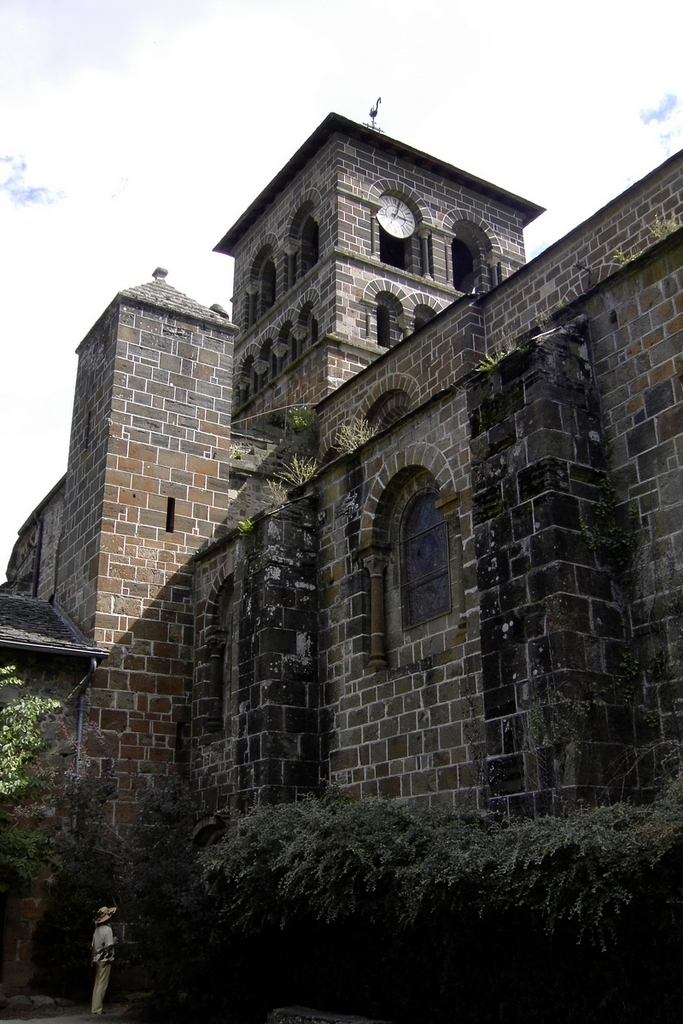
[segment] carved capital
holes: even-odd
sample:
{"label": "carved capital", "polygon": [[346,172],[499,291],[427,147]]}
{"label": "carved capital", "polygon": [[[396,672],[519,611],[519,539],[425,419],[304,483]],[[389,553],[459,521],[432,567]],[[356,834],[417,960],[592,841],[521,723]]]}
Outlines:
{"label": "carved capital", "polygon": [[376,541],[372,541],[356,549],[356,557],[371,576],[381,575],[384,571],[388,563],[389,554],[391,549],[389,545]]}

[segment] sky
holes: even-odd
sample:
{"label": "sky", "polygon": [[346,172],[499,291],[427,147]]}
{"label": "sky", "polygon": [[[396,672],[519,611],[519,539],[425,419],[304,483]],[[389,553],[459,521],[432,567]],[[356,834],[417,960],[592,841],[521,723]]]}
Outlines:
{"label": "sky", "polygon": [[169,269],[168,283],[208,306],[217,302],[230,310],[232,270],[230,258],[211,252],[226,230],[331,110],[363,123],[380,95],[378,125],[388,134],[548,208],[526,231],[527,256],[531,258],[683,146],[683,63],[678,52],[683,26],[681,0],[652,0],[646,5],[613,0],[515,0],[466,0],[118,0],[0,0],[0,581],[21,524],[66,470],[77,345],[119,290],[148,281],[157,265]]}

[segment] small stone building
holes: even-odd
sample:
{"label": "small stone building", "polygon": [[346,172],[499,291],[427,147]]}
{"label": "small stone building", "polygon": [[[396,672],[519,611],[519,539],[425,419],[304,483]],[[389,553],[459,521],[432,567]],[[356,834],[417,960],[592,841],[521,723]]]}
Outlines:
{"label": "small stone building", "polygon": [[81,344],[67,473],[20,532],[5,592],[53,599],[106,656],[88,688],[90,718],[104,736],[119,779],[111,820],[122,829],[132,820],[139,785],[171,771],[187,772],[197,792],[197,841],[209,842],[234,814],[259,801],[293,800],[333,784],[357,797],[401,798],[439,807],[491,808],[507,814],[557,812],[577,802],[651,797],[678,748],[681,701],[683,367],[683,153],[673,157],[527,264],[522,233],[540,207],[385,135],[331,113],[221,240],[216,250],[235,257],[234,323],[218,306],[207,310],[172,288],[158,269],[152,283],[120,292]]}
{"label": "small stone building", "polygon": [[[24,685],[23,691],[9,684],[0,685],[0,709],[25,692],[38,693],[59,703],[43,724],[42,729],[49,746],[44,759],[55,777],[77,776],[84,768],[84,748],[81,742],[88,713],[87,692],[98,665],[107,654],[78,630],[56,604],[31,596],[11,595],[3,591],[0,595],[0,668],[13,667]],[[37,886],[34,893],[0,892],[0,933],[3,937],[2,983],[11,989],[21,988],[31,981],[31,937],[33,926],[44,910]],[[54,803],[48,794],[41,812],[47,817],[55,813]]]}

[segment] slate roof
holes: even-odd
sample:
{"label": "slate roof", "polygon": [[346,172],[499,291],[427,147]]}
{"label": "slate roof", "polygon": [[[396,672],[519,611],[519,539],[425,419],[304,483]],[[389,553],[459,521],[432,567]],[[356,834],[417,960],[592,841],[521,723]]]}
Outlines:
{"label": "slate roof", "polygon": [[439,159],[396,140],[365,125],[359,124],[335,113],[330,113],[313,133],[227,232],[214,248],[215,252],[233,255],[233,249],[242,237],[284,189],[317,153],[333,134],[338,132],[349,137],[366,143],[385,152],[391,157],[398,157],[418,167],[422,167],[446,179],[511,207],[522,214],[522,222],[525,227],[543,212],[544,208],[519,196]]}
{"label": "slate roof", "polygon": [[228,317],[206,307],[179,291],[162,279],[156,280],[123,290],[116,295],[118,300],[128,300],[160,308],[204,322],[236,329]]}
{"label": "slate roof", "polygon": [[26,650],[54,654],[61,654],[80,657],[94,657],[99,661],[107,656],[107,652],[100,649],[77,629],[55,605],[40,599],[0,593],[0,647]]}

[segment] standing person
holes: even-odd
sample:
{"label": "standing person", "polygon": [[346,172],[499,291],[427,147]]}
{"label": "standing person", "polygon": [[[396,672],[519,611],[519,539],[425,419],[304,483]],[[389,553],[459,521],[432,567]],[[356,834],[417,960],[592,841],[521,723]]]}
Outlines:
{"label": "standing person", "polygon": [[117,908],[104,906],[97,911],[93,922],[95,926],[91,948],[91,961],[95,965],[96,971],[92,998],[91,1013],[100,1015],[103,1013],[102,1006],[104,996],[108,986],[112,963],[114,959],[114,946],[117,940],[113,935],[111,926],[107,923],[116,912]]}

